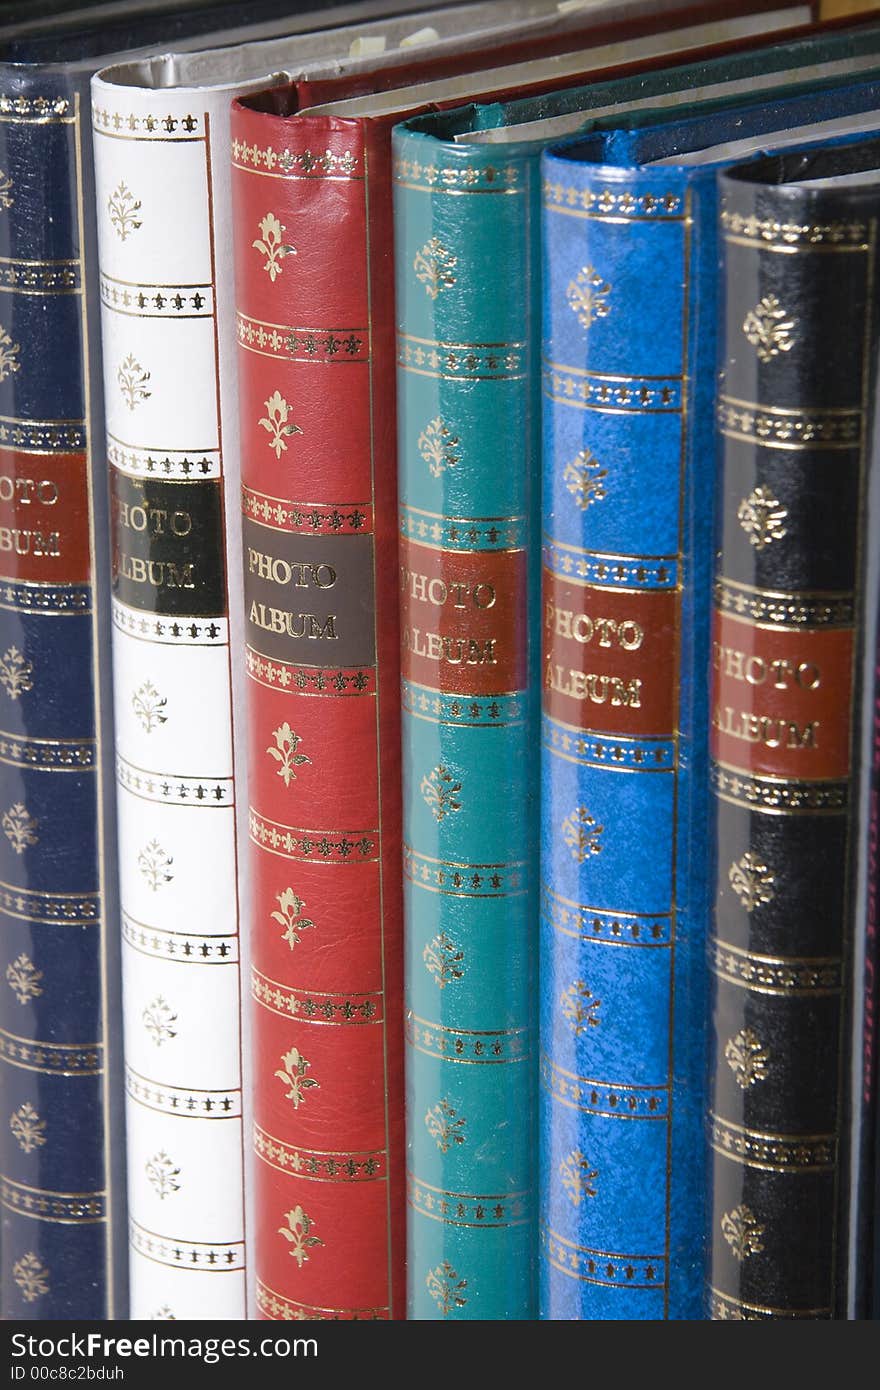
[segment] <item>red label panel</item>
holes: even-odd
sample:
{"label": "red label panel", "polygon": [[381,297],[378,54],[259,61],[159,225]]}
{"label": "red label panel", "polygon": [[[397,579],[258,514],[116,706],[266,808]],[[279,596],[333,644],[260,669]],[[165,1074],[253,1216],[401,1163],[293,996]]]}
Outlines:
{"label": "red label panel", "polygon": [[715,611],[712,650],[712,753],[717,760],[746,772],[807,780],[844,778],[849,775],[853,632],[848,628],[791,631],[766,629]]}
{"label": "red label panel", "polygon": [[85,453],[37,455],[0,449],[0,574],[11,579],[42,582],[88,583],[90,576],[90,542],[87,461]]}
{"label": "red label panel", "polygon": [[544,710],[553,718],[588,731],[638,737],[671,735],[675,729],[678,596],[675,591],[620,591],[569,583],[545,569],[543,575],[542,630],[542,681]]}
{"label": "red label panel", "polygon": [[402,677],[436,690],[468,696],[510,693],[524,688],[527,678],[527,564],[525,551],[497,551],[461,552],[437,549],[402,539],[400,549]]}

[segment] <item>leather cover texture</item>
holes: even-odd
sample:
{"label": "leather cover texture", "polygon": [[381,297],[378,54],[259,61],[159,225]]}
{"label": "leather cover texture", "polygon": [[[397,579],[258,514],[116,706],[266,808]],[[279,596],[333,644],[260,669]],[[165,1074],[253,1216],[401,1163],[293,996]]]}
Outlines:
{"label": "leather cover texture", "polygon": [[876,606],[862,583],[877,513],[871,426],[877,357],[877,182],[834,188],[793,182],[876,168],[880,141],[833,151],[761,161],[723,177],[720,214],[725,290],[722,368],[718,405],[722,473],[713,639],[712,783],[717,803],[717,891],[712,949],[714,1058],[710,1122],[713,1155],[709,1307],[712,1318],[825,1318],[845,1315],[847,1260],[850,969],[854,942],[853,854],[860,781],[858,725],[864,710],[864,605]]}
{"label": "leather cover texture", "polygon": [[400,506],[407,1070],[408,1304],[410,1317],[507,1320],[535,1317],[535,951],[537,823],[537,571],[540,411],[536,369],[537,245],[523,235],[538,163],[521,150],[454,146],[402,127],[394,136]]}
{"label": "leather cover texture", "polygon": [[[714,397],[717,303],[716,164],[649,168],[650,161],[724,140],[793,127],[817,113],[813,95],[656,127],[643,133],[610,132],[544,156],[544,241],[546,278],[543,680],[544,808],[542,812],[542,1243],[546,1254],[543,1310],[550,1316],[699,1317],[706,1157],[703,1140],[707,996],[705,956],[710,904],[707,743],[714,488]],[[820,97],[822,115],[874,107],[875,84]]]}

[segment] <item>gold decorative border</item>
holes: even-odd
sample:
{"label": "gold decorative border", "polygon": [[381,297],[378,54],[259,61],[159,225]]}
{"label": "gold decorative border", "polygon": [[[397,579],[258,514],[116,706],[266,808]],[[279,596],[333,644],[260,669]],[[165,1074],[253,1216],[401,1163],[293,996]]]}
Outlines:
{"label": "gold decorative border", "polygon": [[780,1172],[829,1172],[834,1170],[837,1159],[838,1140],[835,1134],[802,1136],[765,1133],[740,1126],[726,1120],[711,1112],[710,1142],[713,1149],[732,1161],[751,1168]]}
{"label": "gold decorative border", "polygon": [[669,1116],[670,1087],[666,1085],[654,1086],[619,1084],[585,1077],[569,1072],[555,1063],[545,1054],[541,1052],[539,1062],[541,1083],[546,1091],[556,1100],[570,1108],[607,1117],[628,1120],[666,1120]]}
{"label": "gold decorative border", "polygon": [[542,1221],[539,1225],[539,1238],[542,1252],[552,1266],[562,1273],[589,1283],[622,1288],[645,1288],[663,1290],[666,1285],[666,1259],[664,1255],[631,1255],[607,1252],[580,1246],[560,1235]]}
{"label": "gold decorative border", "polygon": [[442,166],[432,162],[423,164],[417,159],[395,158],[393,165],[393,181],[400,186],[415,191],[444,194],[517,194],[526,192],[521,168],[511,164],[500,167],[491,164],[484,166]]}
{"label": "gold decorative border", "polygon": [[727,234],[724,239],[735,243],[773,251],[865,251],[869,249],[867,224],[859,221],[847,222],[839,221],[817,224],[784,223],[768,218],[758,218],[755,214],[744,215],[722,207],[720,215],[721,226]]}
{"label": "gold decorative border", "polygon": [[621,191],[607,187],[600,190],[568,185],[546,178],[542,184],[543,203],[549,211],[604,221],[627,221],[646,220],[685,221],[683,197],[671,191],[661,195],[650,193],[635,193],[629,189]]}
{"label": "gold decorative border", "polygon": [[125,1079],[126,1092],[135,1101],[146,1108],[177,1117],[204,1120],[240,1120],[242,1113],[242,1096],[240,1090],[210,1090],[188,1089],[153,1081],[140,1075],[131,1066],[126,1066]]}
{"label": "gold decorative border", "polygon": [[112,311],[126,316],[144,319],[181,320],[210,319],[214,313],[214,292],[212,284],[186,285],[154,285],[125,282],[100,272],[100,294],[103,305]]}
{"label": "gold decorative border", "polygon": [[132,140],[156,140],[182,143],[205,140],[205,133],[198,133],[203,121],[202,117],[188,113],[183,117],[176,117],[169,113],[162,118],[150,113],[145,116],[130,112],[114,111],[93,103],[92,110],[92,129],[96,133]]}
{"label": "gold decorative border", "polygon": [[[378,832],[374,830],[347,831],[311,830],[287,826],[262,817],[251,808],[249,812],[249,832],[251,841],[269,852],[284,857],[304,860],[312,863],[339,864],[361,864],[378,862]],[[339,840],[329,838],[337,835],[342,836]]]}
{"label": "gold decorative border", "polygon": [[495,728],[520,726],[526,722],[528,698],[526,691],[474,697],[460,696],[412,681],[404,677],[401,682],[401,708],[412,716],[432,723],[455,727]]}
{"label": "gold decorative border", "polygon": [[786,451],[802,451],[820,449],[852,451],[860,449],[862,441],[863,413],[860,409],[823,411],[819,409],[787,410],[719,395],[716,413],[720,433],[728,438]]}
{"label": "gold decorative border", "polygon": [[475,1031],[451,1028],[423,1019],[407,1009],[405,1023],[405,1034],[408,1043],[425,1055],[456,1063],[490,1065],[525,1062],[531,1061],[530,1043],[532,1030],[525,1028],[494,1031]]}
{"label": "gold decorative border", "polygon": [[158,928],[142,923],[131,917],[123,909],[122,914],[122,936],[127,945],[145,955],[155,958],[170,960],[182,964],[191,963],[201,965],[237,965],[239,961],[239,941],[237,935],[210,936]]}
{"label": "gold decorative border", "polygon": [[617,589],[649,592],[675,590],[678,586],[679,561],[677,556],[628,556],[593,552],[560,542],[544,534],[542,549],[542,563],[549,572],[568,582],[603,589]]}
{"label": "gold decorative border", "polygon": [[542,744],[551,754],[582,766],[607,768],[615,772],[642,773],[675,772],[677,767],[677,742],[674,737],[637,739],[610,735],[597,735],[587,730],[578,730],[544,714],[542,718]]}
{"label": "gold decorative border", "polygon": [[236,315],[238,342],[242,348],[260,355],[287,361],[308,362],[323,365],[363,364],[370,362],[370,337],[368,329],[347,327],[321,328],[288,326],[261,321],[238,310]]}
{"label": "gold decorative border", "polygon": [[384,1022],[384,1001],[382,990],[341,993],[337,992],[313,991],[279,983],[253,967],[251,985],[253,998],[267,1009],[282,1016],[291,1016],[301,1023],[323,1026],[372,1025]]}
{"label": "gold decorative border", "polygon": [[59,124],[72,124],[75,119],[71,102],[68,98],[60,96],[48,97],[42,95],[32,98],[17,94],[3,93],[0,97],[0,121],[14,123]]}
{"label": "gold decorative border", "polygon": [[376,696],[376,667],[356,668],[306,668],[266,657],[247,645],[245,651],[248,674],[256,682],[271,689],[279,689],[295,695],[337,697]]}
{"label": "gold decorative border", "polygon": [[44,771],[79,772],[95,769],[97,755],[97,744],[95,739],[78,740],[20,738],[11,733],[0,730],[0,762],[15,767],[27,767]]}
{"label": "gold decorative border", "polygon": [[674,921],[671,914],[637,914],[599,909],[564,898],[542,883],[541,888],[541,912],[548,924],[557,931],[585,942],[603,945],[659,948],[671,946],[674,938]]}
{"label": "gold decorative border", "polygon": [[107,455],[109,463],[117,470],[133,477],[154,477],[164,481],[184,481],[214,479],[223,476],[222,456],[217,448],[191,451],[170,449],[151,449],[145,446],[129,444],[108,433],[107,438]]}
{"label": "gold decorative border", "polygon": [[183,806],[187,808],[225,810],[234,807],[234,780],[230,778],[208,778],[202,779],[157,771],[144,770],[116,754],[116,773],[118,785],[135,796],[162,804]]}
{"label": "gold decorative border", "polygon": [[467,898],[496,898],[522,896],[529,892],[527,861],[514,861],[508,864],[466,864],[454,861],[442,861],[422,854],[403,842],[403,874],[414,886],[448,896]]}
{"label": "gold decorative border", "polygon": [[588,373],[574,367],[545,361],[542,371],[543,394],[554,402],[582,409],[594,410],[601,413],[630,415],[645,412],[655,414],[679,414],[683,408],[682,378],[617,377]]}
{"label": "gold decorative border", "polygon": [[80,260],[74,258],[45,261],[16,258],[0,257],[0,291],[30,295],[60,295],[80,293],[82,288],[82,269]]}
{"label": "gold decorative border", "polygon": [[300,503],[271,496],[241,485],[242,512],[258,524],[274,530],[335,535],[370,534],[373,530],[372,504],[368,503],[319,504],[304,502]]}
{"label": "gold decorative border", "polygon": [[318,1307],[294,1302],[277,1293],[257,1278],[256,1283],[256,1302],[259,1309],[271,1320],[388,1320],[390,1313],[389,1307],[351,1309]]}
{"label": "gold decorative border", "polygon": [[44,584],[35,582],[11,580],[0,577],[0,608],[11,611],[50,616],[89,616],[92,612],[92,593],[90,584]]}
{"label": "gold decorative border", "polygon": [[399,331],[397,361],[399,367],[415,374],[440,379],[465,381],[488,380],[523,380],[527,374],[527,355],[526,344],[521,342],[501,343],[454,343],[416,337]]}
{"label": "gold decorative border", "polygon": [[232,142],[232,166],[247,172],[262,173],[261,164],[266,172],[278,177],[302,179],[326,178],[333,180],[363,180],[363,172],[358,172],[359,162],[358,156],[347,150],[340,154],[327,150],[314,152],[309,149],[293,153],[286,147],[280,150],[273,146],[259,146],[255,143],[251,145],[236,138]]}
{"label": "gold decorative border", "polygon": [[23,1069],[50,1075],[77,1076],[91,1077],[103,1074],[103,1048],[101,1044],[58,1044],[20,1037],[0,1028],[0,1060]]}
{"label": "gold decorative border", "polygon": [[12,417],[0,416],[0,448],[8,448],[17,452],[42,454],[69,453],[84,453],[87,448],[87,434],[84,421],[30,421]]}
{"label": "gold decorative border", "polygon": [[816,997],[840,994],[842,987],[842,959],[838,957],[792,958],[774,957],[750,952],[716,938],[710,945],[710,967],[718,977],[730,983],[757,993],[781,996],[803,996]]}
{"label": "gold decorative border", "polygon": [[107,1204],[105,1191],[81,1193],[65,1193],[31,1187],[4,1177],[0,1179],[0,1203],[9,1210],[38,1220],[67,1225],[78,1225],[99,1224],[107,1220]]}
{"label": "gold decorative border", "polygon": [[811,814],[841,815],[847,812],[849,801],[849,786],[846,781],[810,782],[757,776],[710,761],[710,785],[720,799],[735,805],[747,807],[759,813],[782,815]]}
{"label": "gold decorative border", "polygon": [[832,1307],[813,1308],[801,1310],[797,1309],[773,1307],[746,1302],[721,1292],[714,1287],[710,1287],[710,1319],[715,1320],[813,1319],[825,1319],[834,1317]]}
{"label": "gold decorative border", "polygon": [[0,913],[22,920],[49,925],[70,925],[79,927],[101,924],[101,902],[99,893],[79,895],[44,893],[18,888],[0,881]]}
{"label": "gold decorative border", "polygon": [[162,1265],[198,1272],[239,1273],[245,1270],[244,1242],[206,1242],[184,1241],[162,1236],[129,1219],[129,1237],[131,1249],[142,1256]]}
{"label": "gold decorative border", "polygon": [[436,1187],[419,1179],[412,1172],[407,1172],[407,1204],[420,1215],[452,1226],[484,1228],[510,1228],[528,1223],[532,1216],[531,1190],[485,1195],[454,1192]]}
{"label": "gold decorative border", "polygon": [[228,619],[223,617],[199,621],[157,617],[155,613],[131,608],[112,598],[111,603],[112,618],[115,628],[126,635],[161,645],[219,647],[229,645]]}
{"label": "gold decorative border", "polygon": [[290,1144],[275,1137],[254,1122],[253,1131],[253,1145],[255,1153],[270,1166],[279,1171],[310,1180],[352,1183],[383,1181],[387,1178],[387,1157],[385,1151],[363,1151],[355,1153],[314,1151]]}
{"label": "gold decorative border", "polygon": [[813,628],[845,628],[854,625],[855,595],[848,591],[822,593],[809,591],[783,592],[756,588],[719,576],[714,583],[714,600],[719,611],[755,624],[760,627],[795,630]]}

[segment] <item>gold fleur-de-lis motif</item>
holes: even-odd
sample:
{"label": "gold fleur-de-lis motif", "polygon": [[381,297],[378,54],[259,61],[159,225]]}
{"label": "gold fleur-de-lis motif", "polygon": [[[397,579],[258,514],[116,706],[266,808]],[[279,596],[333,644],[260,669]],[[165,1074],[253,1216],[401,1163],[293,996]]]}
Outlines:
{"label": "gold fleur-de-lis motif", "polygon": [[8,209],[13,205],[14,200],[11,196],[11,191],[14,186],[14,181],[0,169],[0,208]]}
{"label": "gold fleur-de-lis motif", "polygon": [[122,242],[143,225],[137,215],[141,209],[141,201],[136,199],[123,180],[108,198],[107,207],[111,224]]}
{"label": "gold fleur-de-lis motif", "polygon": [[297,254],[295,247],[282,241],[282,235],[286,228],[272,212],[268,212],[258,223],[262,238],[252,241],[252,246],[267,258],[263,267],[273,284],[283,269],[281,262],[284,257]]}
{"label": "gold fleur-de-lis motif", "polygon": [[0,659],[0,683],[12,700],[16,700],[24,693],[33,689],[33,666],[14,645],[8,648]]}
{"label": "gold fleur-de-lis motif", "polygon": [[167,716],[164,712],[167,705],[167,698],[163,697],[148,679],[132,694],[132,704],[135,714],[145,731],[149,734],[167,721]]}
{"label": "gold fleur-de-lis motif", "polygon": [[169,871],[174,859],[166,853],[157,840],[153,838],[138,855],[138,866],[141,873],[151,890],[155,892],[165,884],[172,881],[174,876]]}
{"label": "gold fleur-de-lis motif", "polygon": [[463,1308],[467,1302],[465,1291],[467,1287],[467,1279],[459,1279],[457,1272],[449,1262],[444,1260],[426,1275],[426,1286],[430,1295],[437,1305],[441,1314],[445,1319],[455,1308]]}
{"label": "gold fleur-de-lis motif", "polygon": [[595,1198],[597,1194],[596,1181],[599,1176],[598,1170],[592,1170],[588,1161],[580,1150],[573,1150],[559,1162],[559,1172],[563,1187],[575,1207],[579,1206],[585,1197]]}
{"label": "gold fleur-de-lis motif", "polygon": [[25,1004],[31,999],[38,997],[44,992],[39,982],[43,979],[43,972],[37,969],[32,961],[24,952],[6,967],[6,980],[19,1003]]}
{"label": "gold fleur-de-lis motif", "polygon": [[29,1154],[46,1143],[46,1122],[41,1119],[35,1107],[29,1102],[25,1102],[14,1111],[10,1118],[10,1130],[24,1153]]}
{"label": "gold fleur-de-lis motif", "polygon": [[561,827],[563,839],[577,864],[583,864],[593,855],[598,855],[602,850],[601,838],[604,832],[604,826],[598,824],[587,808],[581,806],[572,811],[562,823]]}
{"label": "gold fleur-de-lis motif", "polygon": [[562,1013],[569,1023],[575,1035],[579,1037],[588,1032],[590,1028],[598,1027],[601,1021],[597,1014],[602,1001],[595,997],[583,981],[579,980],[571,984],[560,996],[560,1002]]}
{"label": "gold fleur-de-lis motif", "polygon": [[727,1041],[724,1051],[724,1056],[733,1073],[736,1082],[743,1091],[764,1080],[769,1072],[769,1055],[755,1032],[749,1028],[745,1028]]}
{"label": "gold fleur-de-lis motif", "polygon": [[583,328],[589,329],[596,320],[608,316],[611,311],[611,305],[608,300],[612,287],[591,264],[582,268],[574,279],[567,285],[566,294],[569,305]]}
{"label": "gold fleur-de-lis motif", "polygon": [[306,1075],[312,1064],[294,1047],[281,1057],[283,1070],[279,1069],[273,1074],[289,1087],[284,1099],[292,1101],[295,1110],[306,1101],[304,1092],[313,1088],[320,1088],[318,1081]]}
{"label": "gold fleur-de-lis motif", "polygon": [[787,532],[783,523],[788,516],[788,511],[775,496],[771,489],[764,485],[760,485],[741,501],[737,513],[738,520],[752,545],[760,551],[772,543],[785,537]]}
{"label": "gold fleur-de-lis motif", "polygon": [[788,317],[778,298],[772,294],[763,297],[757,305],[745,315],[742,326],[746,339],[756,350],[758,358],[766,363],[780,353],[787,353],[795,345],[796,339],[791,335],[797,320]]}
{"label": "gold fleur-de-lis motif", "polygon": [[741,858],[730,865],[728,877],[731,884],[746,911],[752,913],[759,905],[768,904],[773,900],[775,879],[768,867],[757,854],[748,851]]}
{"label": "gold fleur-de-lis motif", "polygon": [[287,450],[285,436],[289,437],[303,433],[302,429],[289,418],[290,405],[277,389],[264,403],[268,414],[257,422],[273,436],[267,444],[276,454],[276,458],[280,459],[281,453]]}
{"label": "gold fleur-de-lis motif", "polygon": [[438,765],[421,778],[420,791],[425,802],[431,810],[437,822],[442,822],[447,815],[462,810],[458,795],[462,789],[462,784],[455,779],[452,773],[442,765]]}
{"label": "gold fleur-de-lis motif", "polygon": [[142,1020],[149,1035],[157,1047],[177,1036],[177,1031],[172,1025],[177,1022],[178,1017],[160,994],[143,1010]]}
{"label": "gold fleur-de-lis motif", "polygon": [[13,1280],[20,1290],[25,1301],[31,1303],[50,1292],[49,1271],[35,1253],[31,1251],[22,1256],[13,1266]]}
{"label": "gold fleur-de-lis motif", "polygon": [[3,815],[0,824],[15,853],[22,856],[26,847],[35,845],[40,842],[36,832],[40,821],[31,817],[23,803],[19,802],[10,807]]}
{"label": "gold fleur-de-lis motif", "polygon": [[131,352],[123,360],[117,368],[117,381],[124,401],[128,408],[132,411],[145,400],[151,397],[152,393],[147,389],[146,384],[151,378],[151,373],[143,368]]}
{"label": "gold fleur-de-lis motif", "polygon": [[180,1190],[181,1185],[177,1180],[181,1175],[181,1171],[163,1149],[145,1163],[145,1172],[148,1180],[160,1199],[163,1200],[168,1196]]}
{"label": "gold fleur-de-lis motif", "polygon": [[315,1247],[324,1245],[324,1241],[312,1233],[313,1221],[305,1212],[302,1206],[298,1205],[284,1215],[288,1225],[278,1228],[278,1232],[290,1243],[291,1247],[288,1252],[296,1261],[300,1269],[309,1259],[309,1250]]}
{"label": "gold fleur-de-lis motif", "polygon": [[608,472],[591,453],[589,449],[583,449],[564,468],[562,477],[568,491],[581,511],[585,511],[595,502],[603,500],[607,495],[603,480],[607,478]]}
{"label": "gold fleur-de-lis motif", "polygon": [[765,1232],[765,1227],[759,1223],[750,1208],[745,1205],[739,1205],[730,1212],[723,1214],[721,1220],[721,1230],[736,1260],[741,1263],[751,1256],[761,1252],[764,1248],[761,1238]]}
{"label": "gold fleur-de-lis motif", "polygon": [[464,954],[449,937],[446,932],[440,932],[423,949],[423,960],[428,971],[441,990],[453,981],[463,979],[464,971],[462,967]]}
{"label": "gold fleur-de-lis motif", "polygon": [[412,265],[418,281],[422,283],[427,295],[435,301],[443,289],[453,286],[457,281],[453,272],[457,264],[457,258],[446,249],[438,238],[435,236],[430,238],[416,254]]}
{"label": "gold fleur-de-lis motif", "polygon": [[15,343],[5,329],[0,326],[0,384],[9,376],[19,371],[21,365],[18,359],[18,355],[21,349],[19,343]]}
{"label": "gold fleur-de-lis motif", "polygon": [[458,464],[462,456],[458,451],[460,440],[458,436],[454,436],[444,423],[442,417],[438,416],[431,420],[418,437],[417,446],[421,456],[428,466],[430,473],[436,477],[440,477],[444,471]]}
{"label": "gold fleur-de-lis motif", "polygon": [[298,932],[315,926],[314,921],[301,915],[306,903],[289,887],[276,896],[280,908],[271,913],[271,918],[285,928],[282,937],[292,950],[302,940]]}
{"label": "gold fleur-de-lis motif", "polygon": [[288,788],[292,780],[296,780],[295,768],[307,764],[311,764],[311,759],[307,756],[297,752],[301,739],[286,721],[273,731],[275,746],[270,745],[265,751],[281,765],[276,772]]}
{"label": "gold fleur-de-lis motif", "polygon": [[425,1122],[428,1132],[435,1141],[439,1150],[445,1154],[453,1146],[462,1146],[465,1142],[466,1122],[451,1105],[448,1100],[444,1098],[426,1112]]}

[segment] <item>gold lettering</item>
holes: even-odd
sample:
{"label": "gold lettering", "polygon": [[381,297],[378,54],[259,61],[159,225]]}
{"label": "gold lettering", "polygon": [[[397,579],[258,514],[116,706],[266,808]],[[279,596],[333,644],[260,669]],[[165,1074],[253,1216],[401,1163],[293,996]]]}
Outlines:
{"label": "gold lettering", "polygon": [[585,645],[595,640],[597,645],[603,648],[618,646],[625,650],[632,651],[639,649],[644,641],[644,629],[632,619],[620,621],[603,617],[593,618],[589,615],[557,607],[550,599],[545,606],[545,627],[556,635]]}
{"label": "gold lettering", "polygon": [[811,721],[801,726],[794,721],[759,715],[745,711],[736,711],[731,707],[718,705],[713,716],[713,725],[718,731],[731,737],[752,744],[763,744],[766,748],[793,750],[818,747],[819,721]]}
{"label": "gold lettering", "polygon": [[319,616],[309,613],[295,613],[252,601],[249,612],[250,621],[256,626],[268,631],[296,638],[338,640],[336,629],[337,615],[331,613],[322,621]]}

